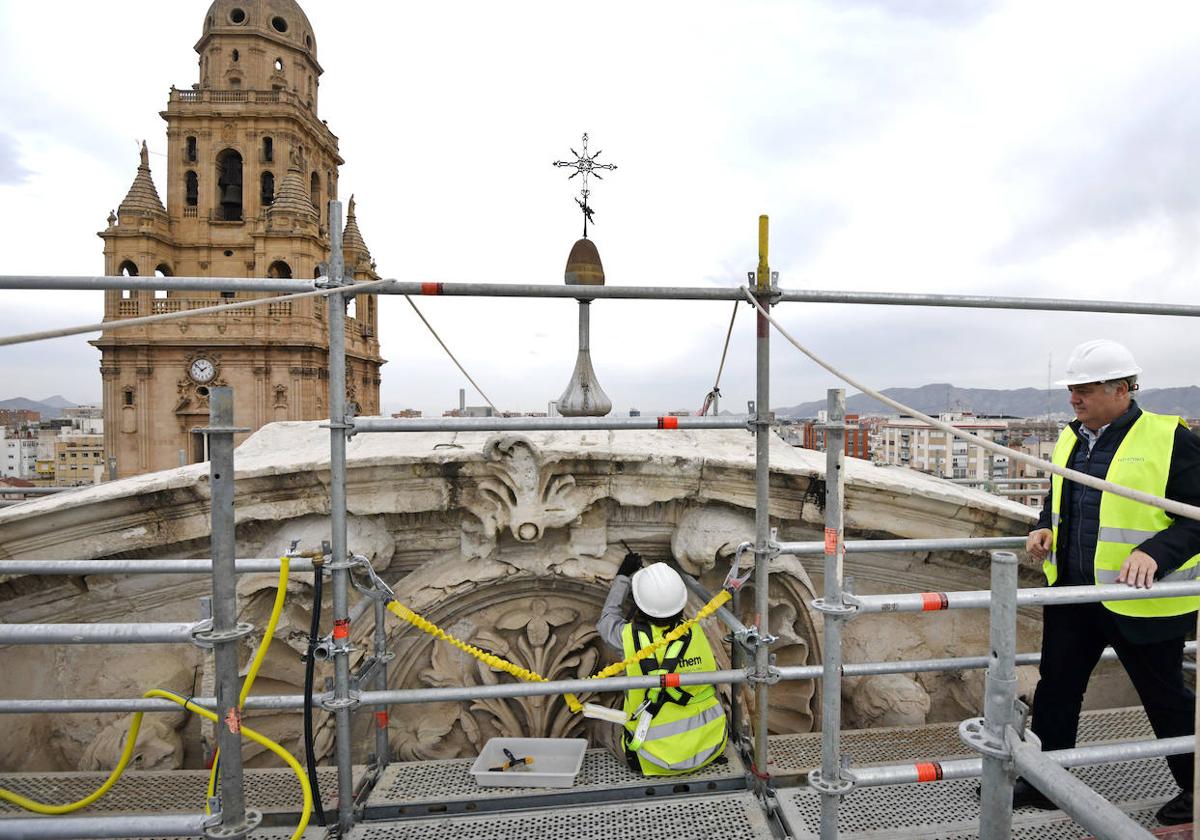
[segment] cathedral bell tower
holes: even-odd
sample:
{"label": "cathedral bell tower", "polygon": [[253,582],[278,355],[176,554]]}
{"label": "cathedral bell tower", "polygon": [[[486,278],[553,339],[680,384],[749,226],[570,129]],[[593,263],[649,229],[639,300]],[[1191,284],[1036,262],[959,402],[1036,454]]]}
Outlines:
{"label": "cathedral bell tower", "polygon": [[[199,42],[199,82],[184,91],[172,87],[163,117],[167,124],[165,207],[155,186],[145,143],[132,186],[103,231],[106,275],[316,278],[330,254],[327,201],[338,196],[339,141],[317,114],[319,65],[315,35],[306,15],[294,0],[215,0],[206,12]],[[227,384],[235,389],[235,424],[255,429],[274,420],[322,419],[328,416],[326,300],[318,297],[103,333],[93,344],[101,351],[106,453],[117,460],[118,476],[125,477],[205,459],[203,437],[191,431],[208,423],[208,388]],[[361,294],[348,303],[346,339],[348,403],[361,414],[379,413],[380,358],[375,297]],[[166,292],[105,292],[105,321],[200,308],[233,298],[268,297],[264,293],[171,291],[168,280]],[[347,274],[359,282],[379,278],[358,224],[352,200],[342,240]]]}

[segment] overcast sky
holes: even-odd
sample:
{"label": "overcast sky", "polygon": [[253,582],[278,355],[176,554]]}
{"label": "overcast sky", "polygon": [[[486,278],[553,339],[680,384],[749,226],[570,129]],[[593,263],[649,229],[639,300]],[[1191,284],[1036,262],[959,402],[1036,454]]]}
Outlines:
{"label": "overcast sky", "polygon": [[[1193,2],[839,2],[381,3],[305,0],[323,68],[319,112],[341,140],[341,199],[355,192],[361,229],[383,276],[406,280],[562,283],[565,258],[580,229],[573,182],[551,165],[590,132],[590,148],[620,167],[593,188],[596,241],[611,285],[737,286],[755,266],[757,216],[771,216],[771,264],[784,288],[913,291],[1196,302],[1200,223],[1200,5]],[[0,274],[98,274],[104,266],[98,232],[133,181],[141,138],[148,139],[155,182],[165,196],[165,107],[170,84],[186,88],[198,79],[195,53],[207,2],[65,2],[51,19],[44,4],[0,0]],[[1049,359],[1057,379],[1073,344],[1094,337],[1120,337],[1135,351],[1147,388],[1193,384],[1200,367],[1188,319],[791,304],[780,308],[783,322],[815,350],[878,388],[944,382],[976,387],[1045,387]],[[592,306],[592,347],[597,375],[617,411],[698,408],[715,375],[732,304],[601,301]],[[418,305],[500,408],[542,409],[564,389],[575,359],[576,305],[573,301],[418,299]],[[438,411],[456,404],[462,379],[402,299],[384,297],[380,307],[384,408]],[[0,397],[100,399],[99,354],[80,337],[0,349]],[[0,292],[0,334],[100,320],[100,294]],[[778,339],[773,352],[772,405],[821,398],[833,380]],[[753,317],[742,305],[722,383],[723,407],[740,410],[753,395]]]}

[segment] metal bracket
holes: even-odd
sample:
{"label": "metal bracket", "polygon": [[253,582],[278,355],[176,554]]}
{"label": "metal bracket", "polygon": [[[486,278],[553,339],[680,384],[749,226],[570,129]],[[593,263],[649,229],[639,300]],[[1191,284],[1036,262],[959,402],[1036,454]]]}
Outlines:
{"label": "metal bracket", "polygon": [[337,711],[343,709],[351,709],[355,708],[361,704],[361,693],[356,690],[352,690],[346,698],[336,698],[330,693],[323,695],[320,700],[320,705],[328,711]]}
{"label": "metal bracket", "polygon": [[961,741],[970,748],[986,756],[1007,761],[1011,756],[1010,750],[1002,737],[998,737],[988,730],[985,724],[984,718],[970,718],[959,723],[958,732]]}
{"label": "metal bracket", "polygon": [[352,557],[348,556],[340,560],[336,560],[332,558],[324,564],[324,568],[329,571],[354,568],[359,565]]}
{"label": "metal bracket", "polygon": [[246,809],[244,820],[237,826],[226,826],[222,824],[219,812],[213,814],[213,819],[206,821],[204,828],[205,837],[214,840],[240,840],[245,837],[262,823],[263,816],[261,812],[250,809]]}
{"label": "metal bracket", "polygon": [[389,651],[379,655],[373,654],[365,659],[357,674],[352,678],[362,684],[367,683],[374,675],[376,670],[381,666],[393,661],[396,657],[394,652]]}
{"label": "metal bracket", "polygon": [[824,794],[842,796],[849,794],[857,785],[851,773],[833,780],[826,780],[822,775],[820,769],[813,769],[808,776],[808,786],[819,793]]}
{"label": "metal bracket", "polygon": [[829,603],[823,598],[816,598],[811,603],[811,607],[821,613],[835,617],[852,617],[860,612],[861,606],[857,599],[843,595],[843,605]]}
{"label": "metal bracket", "polygon": [[747,677],[747,683],[767,685],[774,685],[781,681],[781,673],[774,663],[775,659],[774,655],[771,655],[766,675],[759,675],[753,667],[746,669]]}
{"label": "metal bracket", "polygon": [[244,622],[239,622],[234,629],[219,632],[212,630],[212,619],[206,619],[193,626],[191,633],[194,645],[206,649],[210,649],[217,643],[232,641],[242,638],[254,632],[254,625]]}

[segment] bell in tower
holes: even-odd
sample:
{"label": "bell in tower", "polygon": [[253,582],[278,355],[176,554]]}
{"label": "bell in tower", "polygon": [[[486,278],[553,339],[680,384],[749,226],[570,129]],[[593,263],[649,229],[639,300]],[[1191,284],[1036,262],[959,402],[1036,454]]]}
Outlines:
{"label": "bell in tower", "polygon": [[218,184],[219,202],[221,209],[221,218],[226,221],[242,221],[242,162],[240,154],[232,150],[227,150],[218,158]]}

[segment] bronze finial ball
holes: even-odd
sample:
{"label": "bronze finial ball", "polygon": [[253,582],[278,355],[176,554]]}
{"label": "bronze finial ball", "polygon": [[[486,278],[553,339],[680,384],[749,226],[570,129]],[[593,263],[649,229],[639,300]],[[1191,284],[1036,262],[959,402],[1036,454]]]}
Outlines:
{"label": "bronze finial ball", "polygon": [[593,241],[586,238],[581,238],[574,243],[567,260],[565,272],[565,284],[570,285],[594,285],[601,286],[605,284],[604,272],[599,253]]}

